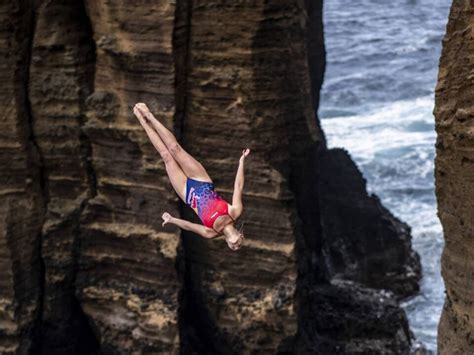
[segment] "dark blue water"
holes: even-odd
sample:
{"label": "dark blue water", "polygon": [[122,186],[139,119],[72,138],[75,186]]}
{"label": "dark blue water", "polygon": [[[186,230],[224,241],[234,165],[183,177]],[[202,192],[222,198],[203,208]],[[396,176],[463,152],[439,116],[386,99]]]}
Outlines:
{"label": "dark blue water", "polygon": [[329,0],[324,3],[325,38],[328,63],[319,111],[330,147],[344,147],[349,151],[367,179],[369,191],[376,193],[393,213],[412,227],[413,245],[421,256],[424,273],[420,295],[403,304],[415,335],[432,351],[436,351],[437,326],[444,298],[444,287],[440,274],[440,257],[443,244],[442,231],[436,212],[436,200],[434,190],[434,146],[435,138],[433,110],[434,106],[434,90],[436,83],[441,43],[448,17],[450,0],[413,0],[395,1],[373,0]]}

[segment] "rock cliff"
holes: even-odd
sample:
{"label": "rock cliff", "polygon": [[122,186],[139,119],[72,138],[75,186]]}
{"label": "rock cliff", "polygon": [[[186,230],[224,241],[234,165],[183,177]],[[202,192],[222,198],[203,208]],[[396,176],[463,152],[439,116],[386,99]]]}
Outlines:
{"label": "rock cliff", "polygon": [[472,29],[474,22],[474,6],[472,2],[455,0],[452,4],[440,61],[438,81],[436,89],[435,105],[436,129],[437,133],[435,171],[438,206],[438,215],[443,226],[445,245],[442,256],[442,274],[446,289],[446,298],[438,330],[438,348],[440,354],[465,354],[474,353],[474,266],[472,262],[474,254],[473,242],[474,220],[474,112],[471,105],[474,97],[472,70],[474,66],[471,61],[473,40]]}
{"label": "rock cliff", "polygon": [[0,353],[25,353],[34,347],[39,347],[39,329],[43,300],[43,270],[41,258],[41,232],[45,211],[45,180],[43,164],[36,140],[31,128],[31,113],[27,89],[31,41],[34,32],[33,21],[32,2],[19,2],[3,3],[0,8],[0,75],[2,79],[0,90],[0,98],[2,105],[0,124],[0,160],[1,164],[0,185],[0,317]]}
{"label": "rock cliff", "polygon": [[[325,62],[321,1],[193,1],[189,0],[145,2],[92,0],[22,1],[0,4],[1,103],[0,159],[2,165],[0,215],[0,352],[5,353],[191,353],[361,352],[408,353],[413,340],[404,314],[396,300],[416,293],[420,272],[418,256],[411,250],[409,228],[390,214],[374,196],[368,196],[362,176],[345,151],[328,149],[316,115]],[[163,211],[195,219],[174,194],[160,159],[130,111],[138,101],[147,102],[156,116],[175,132],[184,147],[205,165],[222,195],[230,199],[240,148],[250,146],[253,152],[248,164],[245,197],[246,245],[238,252],[229,251],[223,240],[205,240],[170,227],[162,228],[160,216]]]}
{"label": "rock cliff", "polygon": [[418,283],[420,275],[420,266],[418,254],[411,250],[410,239],[410,227],[396,219],[390,212],[385,209],[376,195],[367,196],[366,182],[347,152],[341,149],[331,149],[322,153],[320,158],[321,166],[320,192],[324,245],[323,250],[330,275],[334,278],[355,281],[372,288],[390,290],[399,298],[410,296],[418,290]]}

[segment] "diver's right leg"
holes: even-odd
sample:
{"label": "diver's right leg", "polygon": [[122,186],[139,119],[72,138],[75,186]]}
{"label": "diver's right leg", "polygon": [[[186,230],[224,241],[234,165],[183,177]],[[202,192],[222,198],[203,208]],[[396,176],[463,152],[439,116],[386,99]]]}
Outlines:
{"label": "diver's right leg", "polygon": [[141,112],[134,108],[134,113],[137,117],[145,130],[149,138],[163,160],[170,181],[174,189],[180,198],[185,202],[186,187],[186,183],[187,177],[184,173],[181,168],[175,160],[157,133],[153,128],[149,126],[146,120],[142,115]]}
{"label": "diver's right leg", "polygon": [[188,177],[202,181],[211,182],[212,181],[202,164],[193,157],[180,146],[172,132],[171,132],[160,122],[155,118],[146,105],[142,103],[138,103],[135,107],[144,115],[153,126],[165,144],[169,152],[181,167],[183,171]]}

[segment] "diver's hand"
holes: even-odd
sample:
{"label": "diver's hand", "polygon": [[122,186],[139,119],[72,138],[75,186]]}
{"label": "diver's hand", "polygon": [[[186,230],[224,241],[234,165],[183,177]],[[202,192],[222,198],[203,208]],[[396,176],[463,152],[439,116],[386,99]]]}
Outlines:
{"label": "diver's hand", "polygon": [[164,226],[168,223],[170,222],[173,217],[167,212],[163,213],[162,217],[163,221],[162,226]]}
{"label": "diver's hand", "polygon": [[245,160],[245,159],[250,153],[250,149],[246,148],[248,149],[244,149],[242,152],[242,155],[240,159],[241,161]]}

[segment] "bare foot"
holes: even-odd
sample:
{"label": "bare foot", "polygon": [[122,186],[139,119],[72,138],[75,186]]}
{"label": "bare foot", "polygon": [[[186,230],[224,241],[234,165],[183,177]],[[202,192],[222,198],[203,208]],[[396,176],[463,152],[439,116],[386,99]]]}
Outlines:
{"label": "bare foot", "polygon": [[144,103],[136,103],[135,106],[135,108],[139,109],[140,111],[144,113],[149,110],[146,104]]}
{"label": "bare foot", "polygon": [[142,113],[137,107],[136,104],[133,110],[133,111],[133,112],[138,119],[142,125],[145,124],[146,124],[146,120]]}

